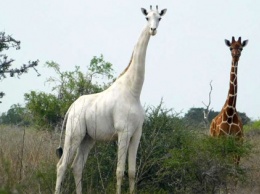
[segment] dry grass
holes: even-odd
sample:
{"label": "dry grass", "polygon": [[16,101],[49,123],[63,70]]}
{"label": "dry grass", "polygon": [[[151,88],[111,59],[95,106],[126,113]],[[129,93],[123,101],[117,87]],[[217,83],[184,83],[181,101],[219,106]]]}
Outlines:
{"label": "dry grass", "polygon": [[[42,174],[46,172],[43,171],[50,169],[53,169],[55,174],[55,166],[57,162],[57,159],[55,155],[55,150],[58,144],[58,136],[48,132],[36,131],[27,128],[25,129],[20,127],[12,126],[0,126],[0,175],[0,192],[1,194],[1,189],[9,193],[16,193],[14,192],[23,193],[52,193],[50,192],[41,192],[42,182]],[[49,187],[53,187],[55,180],[53,180],[53,185],[50,179]],[[45,186],[44,190],[51,190],[54,188],[47,188]]]}

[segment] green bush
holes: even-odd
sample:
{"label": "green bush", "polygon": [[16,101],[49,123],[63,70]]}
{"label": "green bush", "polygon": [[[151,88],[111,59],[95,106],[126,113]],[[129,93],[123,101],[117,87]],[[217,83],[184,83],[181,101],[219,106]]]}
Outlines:
{"label": "green bush", "polygon": [[[146,117],[143,128],[143,132],[138,152],[137,161],[137,184],[138,192],[155,191],[161,193],[164,189],[162,177],[159,174],[161,170],[162,172],[164,160],[169,156],[169,150],[175,147],[180,145],[183,137],[182,129],[184,128],[184,122],[170,109],[164,109],[162,101],[157,107],[148,107],[146,110]],[[177,130],[178,135],[175,134]]]}
{"label": "green bush", "polygon": [[238,181],[246,177],[243,166],[237,166],[234,162],[234,157],[238,155],[242,157],[247,157],[251,150],[251,145],[247,142],[242,143],[233,137],[223,138],[213,138],[186,127],[187,125],[179,116],[170,109],[162,108],[162,102],[156,107],[148,107],[146,113],[146,119],[143,128],[143,132],[138,152],[137,163],[137,183],[138,193],[154,192],[159,193],[210,193],[215,192],[221,189],[227,189],[234,178]]}
{"label": "green bush", "polygon": [[214,193],[220,189],[227,189],[231,179],[239,180],[245,177],[245,172],[242,166],[237,166],[233,157],[238,156],[245,157],[250,153],[251,147],[246,141],[242,144],[233,137],[221,138],[213,138],[193,133],[187,133],[183,143],[181,147],[170,150],[171,156],[165,160],[164,164],[165,168],[162,175],[167,180],[163,180],[169,185],[166,185],[167,190],[171,190],[180,193]]}
{"label": "green bush", "polygon": [[61,119],[62,118],[61,111],[62,104],[56,96],[52,94],[47,94],[43,92],[38,92],[32,91],[29,93],[25,94],[26,108],[28,109],[31,116],[32,121],[35,126],[42,129],[43,128],[50,128],[55,126]]}

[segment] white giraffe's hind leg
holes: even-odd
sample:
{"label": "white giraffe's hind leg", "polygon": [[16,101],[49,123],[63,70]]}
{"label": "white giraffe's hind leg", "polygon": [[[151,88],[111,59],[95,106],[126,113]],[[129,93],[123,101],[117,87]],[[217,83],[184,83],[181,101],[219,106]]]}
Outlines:
{"label": "white giraffe's hind leg", "polygon": [[62,182],[64,178],[64,175],[68,165],[71,161],[76,149],[77,148],[75,144],[70,147],[71,148],[65,149],[64,150],[63,155],[59,162],[58,161],[57,168],[57,178],[55,190],[55,194],[59,194],[60,192]]}
{"label": "white giraffe's hind leg", "polygon": [[[76,123],[76,127],[72,127],[73,122],[67,122],[66,131],[66,133],[64,145],[63,155],[57,165],[57,177],[55,190],[55,194],[59,194],[61,189],[61,185],[64,178],[65,172],[69,163],[71,163],[71,162],[76,150],[79,146],[81,142],[85,135],[86,131],[85,127],[84,122],[74,122]],[[73,131],[68,131],[71,130]]]}
{"label": "white giraffe's hind leg", "polygon": [[80,145],[77,151],[77,153],[72,165],[73,171],[76,187],[76,192],[77,194],[81,194],[82,192],[82,173],[86,162],[88,157],[88,155],[95,142],[94,140],[87,135],[86,135]]}

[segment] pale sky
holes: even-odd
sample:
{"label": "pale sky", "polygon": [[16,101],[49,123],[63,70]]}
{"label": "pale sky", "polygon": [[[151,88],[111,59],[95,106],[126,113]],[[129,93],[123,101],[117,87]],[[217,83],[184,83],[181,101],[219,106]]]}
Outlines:
{"label": "pale sky", "polygon": [[104,55],[104,59],[112,63],[116,77],[123,71],[128,64],[135,44],[142,30],[147,23],[139,8],[143,7],[149,9],[150,5],[158,5],[160,9],[167,8],[167,12],[161,21],[156,36],[151,37],[148,47],[146,59],[146,75],[141,97],[142,104],[157,106],[163,97],[165,107],[172,108],[177,112],[186,112],[193,107],[203,107],[202,101],[208,103],[209,84],[212,79],[213,86],[211,107],[216,111],[220,111],[227,97],[231,64],[231,56],[229,48],[224,44],[224,39],[231,40],[232,35],[237,39],[240,35],[243,40],[248,39],[249,43],[243,50],[238,67],[238,89],[237,110],[245,113],[251,118],[260,120],[260,67],[259,63],[260,58],[258,42],[260,47],[260,0],[220,0],[216,1],[200,0],[195,0],[178,1],[174,0],[146,1],[134,0],[130,1],[114,0],[107,1],[103,0],[88,1],[84,0],[25,0],[21,1],[5,0],[0,3],[0,31],[3,31],[21,41],[21,50],[17,51],[13,49],[6,52],[10,58],[15,59],[15,68],[28,61],[40,59],[38,70],[43,76],[39,77],[31,68],[28,74],[22,75],[21,79],[15,78],[7,78],[0,82],[0,91],[4,91],[7,95],[1,100],[0,113],[8,110],[11,105],[19,103],[24,105],[24,93],[28,93],[32,90],[50,92],[52,87],[44,82],[51,75],[56,75],[51,71],[43,66],[46,61],[54,61],[60,64],[62,70],[74,70],[74,65],[79,65],[84,72],[93,56]]}

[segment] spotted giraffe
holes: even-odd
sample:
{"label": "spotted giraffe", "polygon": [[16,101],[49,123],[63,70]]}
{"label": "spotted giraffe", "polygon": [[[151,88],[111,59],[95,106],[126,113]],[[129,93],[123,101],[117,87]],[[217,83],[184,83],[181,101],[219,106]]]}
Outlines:
{"label": "spotted giraffe", "polygon": [[[242,52],[243,48],[247,45],[248,41],[249,40],[243,40],[245,41],[241,42],[241,36],[236,42],[234,37],[232,37],[232,42],[228,41],[230,40],[225,40],[225,43],[230,49],[232,57],[232,63],[230,75],[230,79],[228,95],[225,103],[220,113],[212,120],[210,128],[210,135],[215,137],[222,136],[227,136],[232,135],[238,138],[239,139],[243,139],[243,126],[242,121],[236,109],[237,91],[237,76],[238,62]],[[240,160],[238,156],[236,162],[238,164]]]}

